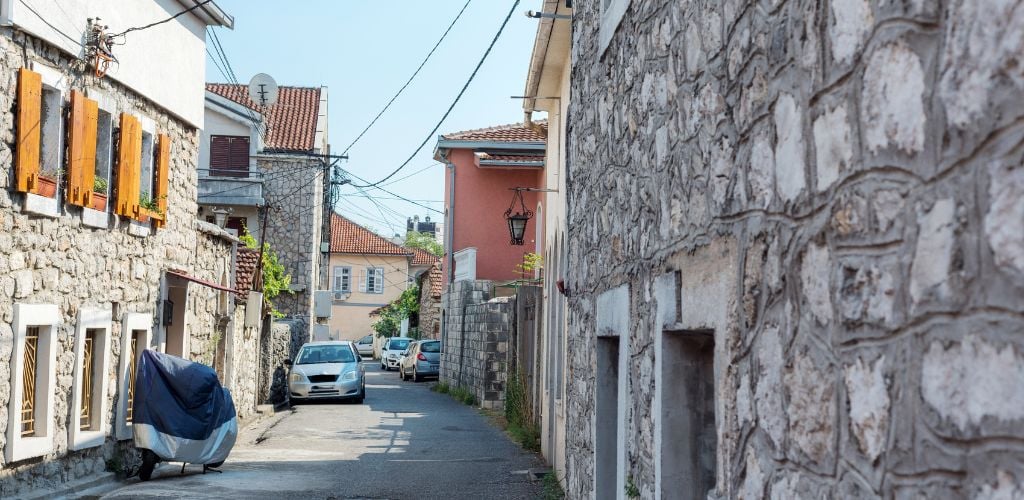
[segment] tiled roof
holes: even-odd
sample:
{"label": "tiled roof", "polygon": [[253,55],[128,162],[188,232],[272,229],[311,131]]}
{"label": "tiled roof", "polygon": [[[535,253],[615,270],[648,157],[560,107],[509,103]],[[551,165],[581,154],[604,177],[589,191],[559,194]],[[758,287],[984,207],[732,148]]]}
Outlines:
{"label": "tiled roof", "polygon": [[[277,104],[267,108],[266,118],[269,129],[266,139],[265,150],[270,151],[311,151],[317,147],[315,141],[321,94],[321,88],[280,86]],[[258,112],[258,107],[249,99],[247,86],[217,83],[207,83],[205,89]]]}
{"label": "tiled roof", "polygon": [[413,251],[413,256],[411,264],[413,266],[427,266],[439,262],[439,257],[436,256],[424,250],[416,248],[412,248],[408,250]]}
{"label": "tiled roof", "polygon": [[523,142],[545,142],[547,135],[547,120],[533,121],[533,127],[527,127],[522,123],[511,124],[458,132],[443,135],[444,140],[475,141]]}
{"label": "tiled roof", "polygon": [[331,232],[330,253],[339,253],[383,255],[412,256],[412,251],[390,241],[386,238],[371,231],[336,213],[332,213],[331,222]]}
{"label": "tiled roof", "polygon": [[236,283],[235,287],[239,295],[247,294],[252,288],[255,270],[256,271],[259,258],[259,250],[246,247],[239,247],[237,254]]}

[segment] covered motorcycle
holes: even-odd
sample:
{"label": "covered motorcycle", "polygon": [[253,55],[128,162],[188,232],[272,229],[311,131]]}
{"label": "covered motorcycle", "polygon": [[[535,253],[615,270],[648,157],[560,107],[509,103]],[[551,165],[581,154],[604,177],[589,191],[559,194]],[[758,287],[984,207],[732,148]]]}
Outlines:
{"label": "covered motorcycle", "polygon": [[143,451],[143,463],[139,476],[146,481],[158,461],[170,461],[199,464],[209,467],[218,467],[228,457],[237,437],[236,411],[229,391],[221,385],[214,370],[205,365],[147,349],[143,351],[137,367],[133,407],[133,430],[135,447]]}

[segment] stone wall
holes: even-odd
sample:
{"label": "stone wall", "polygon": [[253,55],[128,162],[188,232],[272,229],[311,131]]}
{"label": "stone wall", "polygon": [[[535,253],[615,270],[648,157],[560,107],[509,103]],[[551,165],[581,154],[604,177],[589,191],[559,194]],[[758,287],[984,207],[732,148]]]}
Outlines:
{"label": "stone wall", "polygon": [[293,293],[287,294],[283,293],[274,299],[275,307],[287,316],[302,319],[307,326],[306,339],[309,339],[308,325],[314,324],[313,309],[313,292],[321,286],[321,261],[320,244],[323,231],[323,167],[320,158],[283,154],[263,154],[258,157],[258,166],[265,179],[264,195],[271,209],[267,227],[266,240],[278,255],[281,263],[290,274]]}
{"label": "stone wall", "polygon": [[467,388],[474,394],[481,407],[503,409],[508,356],[510,331],[514,328],[515,308],[515,297],[501,297],[489,300],[491,285],[489,281],[463,281],[452,284],[448,295],[448,325],[443,344],[440,380],[451,385]]}
{"label": "stone wall", "polygon": [[[0,497],[17,496],[31,488],[57,486],[104,470],[108,459],[114,468],[128,463],[133,452],[128,441],[118,442],[111,436],[100,446],[80,451],[69,451],[68,439],[74,359],[72,345],[78,312],[83,308],[109,309],[113,313],[107,377],[110,381],[106,418],[109,430],[114,428],[118,385],[116,374],[120,353],[120,323],[125,314],[135,312],[156,315],[163,272],[171,267],[214,282],[221,278],[209,272],[213,264],[200,257],[197,248],[207,244],[195,230],[198,141],[197,131],[177,120],[137,94],[106,79],[96,79],[90,73],[73,71],[67,58],[44,43],[9,28],[0,28],[0,430],[8,426],[13,334],[12,326],[14,303],[57,305],[61,323],[57,328],[56,380],[53,445],[54,451],[41,458],[12,463],[0,463]],[[153,120],[158,132],[169,134],[172,142],[169,166],[168,226],[147,236],[130,235],[129,222],[110,215],[109,226],[100,230],[82,225],[81,208],[60,204],[61,214],[54,218],[28,214],[23,211],[24,195],[13,190],[14,113],[16,109],[17,69],[26,65],[27,60],[44,62],[62,71],[72,89],[106,92],[122,111]],[[0,449],[8,444],[0,432]]]}
{"label": "stone wall", "polygon": [[932,2],[777,0],[675,1],[631,1],[606,50],[600,48],[600,1],[574,3],[572,90],[568,136],[569,256],[566,283],[570,295],[566,489],[572,499],[591,496],[595,482],[595,338],[604,306],[615,303],[624,316],[607,324],[626,338],[625,467],[619,484],[634,484],[643,498],[659,497],[661,404],[659,371],[665,330],[714,330],[717,497],[1009,497],[1024,491],[1024,395],[1020,383],[1024,358],[1024,218],[1024,65],[1024,11],[1017,2],[963,0]]}
{"label": "stone wall", "polygon": [[292,322],[272,322],[268,319],[264,324],[260,341],[260,358],[259,402],[277,405],[282,404],[288,400],[287,376],[287,368],[282,361],[286,359],[295,359],[292,350],[292,339],[299,334],[296,330],[293,334],[293,325],[297,328],[302,324],[296,324]]}

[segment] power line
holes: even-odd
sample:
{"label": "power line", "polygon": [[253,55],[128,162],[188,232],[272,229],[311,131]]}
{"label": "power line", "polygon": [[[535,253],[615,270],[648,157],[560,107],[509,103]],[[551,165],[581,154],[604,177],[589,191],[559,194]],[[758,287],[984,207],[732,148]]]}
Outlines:
{"label": "power line", "polygon": [[[401,196],[378,185],[372,185],[368,186],[379,190],[396,197],[403,201],[437,213],[444,216],[444,212],[422,204]],[[346,174],[354,178],[363,182],[367,182],[366,180],[350,172],[346,171]],[[350,186],[357,187],[355,184],[349,184]]]}
{"label": "power line", "polygon": [[[408,199],[392,197],[379,197],[373,197],[378,200],[401,201],[414,201],[426,203],[444,203],[444,200],[413,199]],[[337,196],[346,197],[355,197],[360,195],[353,194],[340,194]]]}
{"label": "power line", "polygon": [[[77,40],[63,31],[59,28],[55,26],[37,11],[28,3],[24,0],[19,0],[22,5],[24,6],[43,22],[46,25],[54,31],[70,41],[80,47],[82,46],[81,39]],[[64,9],[60,7],[59,2],[57,5],[64,13]],[[67,17],[66,11],[64,16]],[[80,31],[80,36],[83,36]]]}
{"label": "power line", "polygon": [[419,73],[449,33],[468,7],[472,0],[467,0],[465,4],[433,47],[410,77],[372,120],[344,150],[342,154],[346,154],[378,120],[390,107]]}
{"label": "power line", "polygon": [[371,184],[364,185],[358,187],[375,187],[392,177],[408,165],[419,152],[428,142],[434,138],[434,135],[453,110],[456,105],[464,94],[487,58],[503,31],[521,0],[515,0],[511,8],[491,42],[487,49],[464,85],[447,110],[438,122],[426,137],[408,158],[399,167],[382,179]]}
{"label": "power line", "polygon": [[120,33],[113,35],[113,37],[120,37],[125,35],[130,32],[139,31],[143,30],[162,24],[166,23],[209,3],[214,0],[205,0],[195,5],[168,18],[147,25],[140,27],[132,27]]}
{"label": "power line", "polygon": [[414,176],[436,166],[440,166],[445,164],[438,162],[433,162],[432,164],[425,167],[410,174],[397,179],[391,181],[382,185],[385,186],[392,185],[396,183]]}

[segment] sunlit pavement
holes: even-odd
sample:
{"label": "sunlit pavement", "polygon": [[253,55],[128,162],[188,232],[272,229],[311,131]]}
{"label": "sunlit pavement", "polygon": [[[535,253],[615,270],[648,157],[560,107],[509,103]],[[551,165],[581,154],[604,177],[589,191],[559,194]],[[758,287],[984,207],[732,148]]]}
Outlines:
{"label": "sunlit pavement", "polygon": [[367,362],[367,396],[363,405],[348,403],[304,403],[269,428],[242,436],[219,473],[202,474],[202,466],[189,466],[182,476],[180,463],[162,464],[148,483],[135,480],[102,498],[335,498],[415,499],[426,498],[539,498],[541,483],[532,482],[524,471],[544,466],[537,455],[523,451],[474,409],[428,389],[434,382],[401,382],[396,372],[381,372],[379,364]]}

